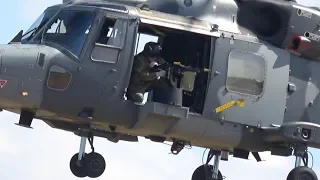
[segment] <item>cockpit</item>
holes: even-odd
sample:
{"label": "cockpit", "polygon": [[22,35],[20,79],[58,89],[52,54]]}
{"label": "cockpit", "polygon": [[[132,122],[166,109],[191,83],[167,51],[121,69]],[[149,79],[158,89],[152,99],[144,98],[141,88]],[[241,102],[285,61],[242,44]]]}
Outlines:
{"label": "cockpit", "polygon": [[48,21],[49,20],[58,12],[58,9],[48,9],[40,15],[34,23],[30,26],[28,30],[26,30],[22,36],[21,43],[28,43],[37,33]]}
{"label": "cockpit", "polygon": [[[49,43],[55,46],[61,46],[65,48],[71,52],[74,56],[79,57],[86,40],[95,17],[95,13],[88,11],[66,10],[61,10],[56,16],[57,10],[47,10],[42,14],[23,36],[22,43],[28,43],[32,38],[31,42],[42,42]],[[49,23],[41,33],[37,34],[37,32],[49,21]],[[37,36],[33,39],[34,36]],[[54,16],[52,20],[51,18]]]}
{"label": "cockpit", "polygon": [[45,42],[52,42],[56,44],[60,45],[72,52],[75,56],[79,57],[85,42],[91,26],[95,17],[95,14],[90,12],[84,11],[76,11],[62,10],[56,17],[52,23],[48,27],[41,36],[41,40]]}
{"label": "cockpit", "polygon": [[[164,78],[170,81],[171,87],[165,88],[147,89],[144,100],[163,104],[173,104],[190,108],[193,112],[202,113],[204,104],[209,75],[210,59],[212,37],[204,33],[199,33],[197,28],[210,30],[209,26],[204,22],[192,20],[194,24],[190,24],[187,20],[157,12],[152,12],[154,16],[147,16],[148,12],[138,11],[137,18],[128,18],[125,9],[110,6],[106,11],[97,11],[96,7],[85,6],[86,8],[77,5],[62,7],[51,7],[44,12],[23,35],[22,44],[44,44],[41,48],[36,48],[34,56],[40,60],[41,67],[48,67],[49,71],[46,82],[48,93],[66,92],[65,96],[84,97],[86,106],[93,107],[100,99],[100,95],[103,94],[104,102],[111,101],[109,93],[113,94],[112,98],[123,97],[128,88],[128,83],[131,77],[132,64],[137,47],[143,39],[140,35],[154,36],[163,49],[161,55],[170,66],[161,70],[167,73]],[[57,69],[67,75],[58,77]],[[61,100],[55,98],[57,105],[64,99],[61,94]],[[137,21],[139,17],[142,23],[131,23]],[[171,25],[169,19],[176,23]],[[53,102],[50,98],[50,108]],[[84,105],[79,104],[79,110]],[[190,29],[184,29],[186,25]],[[76,106],[74,103],[69,106]],[[135,8],[130,9],[135,12]]]}

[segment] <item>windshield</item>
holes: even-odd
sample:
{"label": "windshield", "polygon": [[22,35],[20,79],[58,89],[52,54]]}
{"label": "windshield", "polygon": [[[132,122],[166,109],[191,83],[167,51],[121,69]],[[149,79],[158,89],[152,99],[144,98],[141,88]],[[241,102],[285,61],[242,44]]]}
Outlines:
{"label": "windshield", "polygon": [[64,47],[76,56],[79,57],[80,54],[85,42],[91,26],[95,17],[95,13],[85,11],[63,10],[65,11],[60,11],[56,18],[51,25],[50,24],[43,35],[43,41],[50,42],[57,44]]}
{"label": "windshield", "polygon": [[37,30],[41,29],[46,22],[59,10],[57,9],[53,10],[47,10],[40,15],[35,22],[31,25],[27,31],[24,31],[21,42],[24,43],[28,41],[36,34]]}

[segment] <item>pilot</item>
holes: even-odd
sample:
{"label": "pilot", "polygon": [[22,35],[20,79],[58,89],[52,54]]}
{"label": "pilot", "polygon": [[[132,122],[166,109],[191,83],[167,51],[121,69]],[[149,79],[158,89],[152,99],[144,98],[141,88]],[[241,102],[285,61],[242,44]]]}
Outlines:
{"label": "pilot", "polygon": [[128,88],[127,92],[127,96],[128,100],[132,100],[137,103],[142,103],[144,98],[144,93],[157,87],[168,87],[169,85],[168,81],[164,78],[166,74],[166,71],[162,70],[155,72],[150,71],[153,66],[165,63],[165,62],[160,56],[162,48],[158,43],[153,42],[149,42],[145,44],[143,51],[134,57],[133,67],[132,70],[131,77]]}

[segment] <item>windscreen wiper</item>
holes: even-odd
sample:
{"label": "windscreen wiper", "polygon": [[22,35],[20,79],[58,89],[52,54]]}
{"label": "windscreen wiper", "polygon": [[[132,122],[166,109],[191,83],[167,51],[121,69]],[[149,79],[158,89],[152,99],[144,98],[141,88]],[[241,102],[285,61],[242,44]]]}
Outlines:
{"label": "windscreen wiper", "polygon": [[[38,29],[38,27],[36,27],[32,29],[25,33],[22,37],[22,38],[29,34],[30,33],[35,33]],[[30,35],[30,37],[31,37],[31,36]]]}

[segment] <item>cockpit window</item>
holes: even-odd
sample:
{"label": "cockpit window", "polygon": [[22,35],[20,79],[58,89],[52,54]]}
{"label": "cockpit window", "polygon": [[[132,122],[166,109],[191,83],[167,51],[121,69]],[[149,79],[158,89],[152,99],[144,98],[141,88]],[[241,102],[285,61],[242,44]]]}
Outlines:
{"label": "cockpit window", "polygon": [[43,36],[43,41],[52,42],[56,44],[60,45],[64,47],[74,54],[75,56],[79,57],[86,40],[88,34],[92,25],[95,15],[94,13],[83,11],[61,11],[58,15],[56,20],[50,25],[46,31]]}
{"label": "cockpit window", "polygon": [[37,31],[43,27],[52,16],[54,16],[55,12],[56,14],[58,10],[56,9],[54,10],[47,10],[40,15],[34,23],[30,26],[28,30],[24,31],[24,33],[21,40],[22,43],[26,43],[28,41],[35,35]]}
{"label": "cockpit window", "polygon": [[54,65],[50,68],[50,70],[47,82],[47,86],[51,89],[56,90],[63,91],[67,89],[71,81],[72,77],[71,73],[66,70],[60,66]]}

